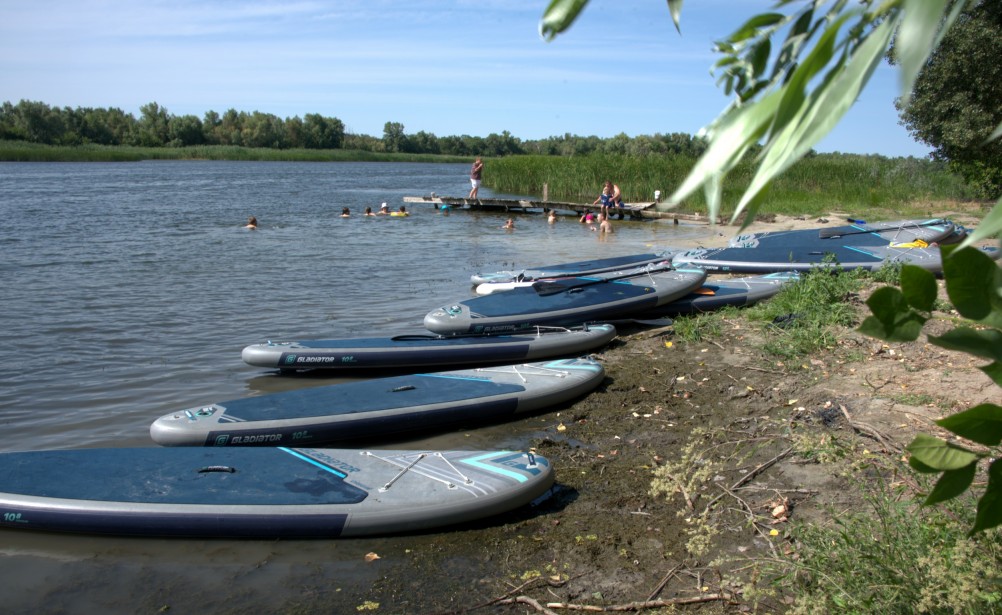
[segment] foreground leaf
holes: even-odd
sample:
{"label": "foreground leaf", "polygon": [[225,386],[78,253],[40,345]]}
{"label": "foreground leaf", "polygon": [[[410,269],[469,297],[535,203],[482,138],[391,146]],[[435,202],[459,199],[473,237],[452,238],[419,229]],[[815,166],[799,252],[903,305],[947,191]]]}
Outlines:
{"label": "foreground leaf", "polygon": [[895,287],[885,286],[874,291],[866,302],[870,308],[873,316],[866,318],[860,325],[858,330],[866,335],[887,341],[908,342],[917,339],[927,319],[918,313],[909,306],[902,292]]}
{"label": "foreground leaf", "polygon": [[916,309],[932,313],[938,293],[938,289],[934,274],[920,267],[906,264],[902,266],[900,277],[900,284],[902,292],[908,304]]}
{"label": "foreground leaf", "polygon": [[941,439],[924,434],[919,434],[906,448],[921,464],[940,471],[958,470],[978,461],[981,456],[962,447],[947,442]]}
{"label": "foreground leaf", "polygon": [[539,33],[544,40],[551,41],[560,33],[568,29],[573,23],[587,4],[589,0],[552,0],[550,4],[546,9],[539,25]]}
{"label": "foreground leaf", "polygon": [[1002,523],[1002,463],[997,460],[992,462],[989,468],[989,479],[985,494],[979,499],[976,518],[971,534],[998,526]]}
{"label": "foreground leaf", "polygon": [[944,247],[947,256],[943,259],[943,270],[947,292],[951,301],[959,313],[966,318],[1002,329],[1002,299],[999,295],[999,290],[1002,286],[1002,271],[990,257],[975,248],[962,248],[951,251]]}
{"label": "foreground leaf", "polygon": [[966,247],[971,245],[975,242],[992,237],[1002,235],[1002,199],[1001,197],[993,208],[961,245],[961,246]]}
{"label": "foreground leaf", "polygon": [[924,502],[927,506],[951,499],[960,495],[972,484],[977,468],[977,463],[972,463],[963,468],[944,472],[935,485],[933,489]]}
{"label": "foreground leaf", "polygon": [[994,404],[985,403],[936,421],[936,424],[961,437],[986,446],[998,446],[1002,441],[1002,407]]}

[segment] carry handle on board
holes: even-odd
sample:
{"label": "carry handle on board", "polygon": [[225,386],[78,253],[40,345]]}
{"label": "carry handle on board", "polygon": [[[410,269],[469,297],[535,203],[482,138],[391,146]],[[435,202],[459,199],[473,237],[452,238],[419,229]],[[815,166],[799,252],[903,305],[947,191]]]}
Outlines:
{"label": "carry handle on board", "polygon": [[[914,223],[914,222],[892,227],[877,229],[855,229],[847,231],[842,231],[838,228],[833,228],[821,229],[819,232],[819,238],[835,238],[849,235],[891,231],[896,230],[902,230],[910,228],[916,228],[944,223],[944,220],[932,220],[924,222]],[[866,221],[850,219],[848,221],[857,224],[865,224]]]}

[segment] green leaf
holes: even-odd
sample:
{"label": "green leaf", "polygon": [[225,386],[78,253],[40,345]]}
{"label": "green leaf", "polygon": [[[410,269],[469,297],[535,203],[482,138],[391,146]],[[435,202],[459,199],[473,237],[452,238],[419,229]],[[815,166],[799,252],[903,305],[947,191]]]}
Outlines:
{"label": "green leaf", "polygon": [[900,277],[900,284],[904,297],[908,304],[916,309],[926,312],[932,312],[938,295],[938,289],[934,274],[920,267],[906,264],[902,266]]}
{"label": "green leaf", "polygon": [[957,470],[978,461],[981,456],[964,448],[926,434],[918,434],[915,439],[905,448],[922,464],[940,471]]}
{"label": "green leaf", "polygon": [[761,28],[766,28],[774,26],[780,23],[785,19],[785,15],[781,13],[762,13],[754,16],[748,20],[726,39],[728,43],[739,43],[755,36]]}
{"label": "green leaf", "polygon": [[681,34],[680,25],[680,18],[683,0],[667,0],[667,2],[672,19],[678,33]]}
{"label": "green leaf", "polygon": [[925,474],[938,473],[942,471],[935,468],[929,466],[923,463],[913,456],[908,457],[908,463],[910,467],[917,472]]}
{"label": "green leaf", "polygon": [[956,327],[955,329],[948,331],[941,336],[928,336],[929,341],[937,346],[951,350],[961,351],[978,357],[996,361],[1002,361],[1002,331],[994,329],[973,329],[969,327]]}
{"label": "green leaf", "polygon": [[[707,181],[720,177],[730,170],[739,162],[746,151],[764,135],[779,102],[779,94],[773,91],[757,101],[741,107],[733,107],[718,119],[708,130],[712,135],[711,141],[707,149],[682,183],[669,198],[669,204],[677,205]],[[711,219],[718,215],[719,207],[713,208],[708,206],[708,214]]]}
{"label": "green leaf", "polygon": [[985,446],[998,446],[1002,441],[1002,407],[989,403],[985,403],[935,421],[938,425],[957,435]]}
{"label": "green leaf", "polygon": [[[941,23],[944,15],[949,4],[949,0],[904,0],[903,16],[895,44],[895,51],[901,70],[900,94],[904,105],[907,105],[915,80],[938,41]],[[964,2],[957,2],[956,5],[964,5]]]}
{"label": "green leaf", "polygon": [[960,247],[967,247],[978,241],[992,237],[1002,235],[1002,198],[1000,198],[990,212],[968,236]]}
{"label": "green leaf", "polygon": [[762,75],[765,71],[771,51],[771,41],[768,39],[764,39],[753,47],[749,54],[749,58],[752,66],[752,73],[756,76]]}
{"label": "green leaf", "polygon": [[589,0],[552,0],[550,4],[546,9],[539,25],[540,36],[547,41],[552,41],[557,35],[570,27],[587,4]]}
{"label": "green leaf", "polygon": [[[799,86],[791,82],[787,83],[788,91],[782,103],[790,108],[781,108],[773,130],[780,129],[767,145],[758,171],[736,207],[735,218],[741,213],[747,204],[777,176],[801,158],[837,124],[853,104],[883,58],[896,24],[893,20],[887,20],[871,32],[849,60],[840,59],[823,82],[816,87],[814,93],[806,101],[792,92]],[[822,44],[841,22],[833,24],[818,43],[818,52]],[[828,61],[829,53],[825,52],[814,57],[815,61]],[[812,78],[816,71],[809,70],[802,76]],[[841,18],[850,17],[852,11]]]}
{"label": "green leaf", "polygon": [[933,489],[924,502],[925,505],[931,505],[954,498],[966,491],[972,483],[977,470],[977,463],[972,463],[963,468],[944,472],[935,485]]}
{"label": "green leaf", "polygon": [[1002,362],[997,361],[987,365],[978,368],[991,378],[998,386],[1002,387]]}
{"label": "green leaf", "polygon": [[972,535],[978,532],[998,526],[1002,521],[1002,463],[998,460],[994,460],[989,467],[989,478],[985,493],[979,500],[975,522],[970,534]]}
{"label": "green leaf", "polygon": [[895,287],[885,286],[874,291],[866,302],[874,316],[865,319],[860,325],[858,330],[866,335],[887,341],[913,341],[918,338],[923,326],[927,319],[909,307],[902,292]]}
{"label": "green leaf", "polygon": [[1002,299],[999,295],[999,290],[1002,286],[1002,271],[991,258],[976,248],[962,248],[951,251],[943,260],[943,271],[948,296],[959,313],[966,318],[1002,329]]}

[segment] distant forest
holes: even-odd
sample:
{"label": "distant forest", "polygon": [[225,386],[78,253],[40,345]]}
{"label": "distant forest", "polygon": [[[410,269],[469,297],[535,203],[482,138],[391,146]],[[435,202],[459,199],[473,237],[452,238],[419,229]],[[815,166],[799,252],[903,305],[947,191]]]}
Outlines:
{"label": "distant forest", "polygon": [[219,145],[277,149],[355,150],[368,152],[498,157],[519,154],[574,156],[593,154],[615,154],[633,156],[676,154],[696,158],[705,150],[705,140],[683,133],[644,135],[633,137],[622,134],[610,138],[584,137],[567,134],[539,140],[520,140],[507,131],[482,137],[465,135],[440,137],[423,131],[408,135],[402,123],[386,122],[382,137],[347,133],[341,119],[314,114],[283,119],[268,113],[229,110],[221,114],[208,110],[201,119],[194,115],[174,115],[155,102],[144,105],[138,118],[117,108],[60,108],[37,102],[23,100],[16,104],[5,102],[0,110],[0,140],[19,141],[55,146],[96,145],[176,148],[205,145]]}

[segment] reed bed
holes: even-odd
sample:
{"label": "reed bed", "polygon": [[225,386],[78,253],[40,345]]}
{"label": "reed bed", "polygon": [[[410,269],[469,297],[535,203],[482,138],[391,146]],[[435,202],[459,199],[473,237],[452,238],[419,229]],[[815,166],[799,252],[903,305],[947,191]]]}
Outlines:
{"label": "reed bed", "polygon": [[238,146],[210,145],[173,148],[162,147],[104,146],[100,145],[54,146],[18,141],[0,141],[0,161],[17,162],[122,162],[148,160],[217,160],[315,162],[468,162],[469,157],[444,156],[440,155],[383,153],[358,150],[329,150],[250,148]]}
{"label": "reed bed", "polygon": [[[788,215],[810,215],[833,210],[864,212],[880,209],[917,214],[932,202],[971,200],[974,194],[961,178],[952,174],[941,164],[928,160],[844,154],[819,154],[801,160],[774,182],[766,198],[767,211]],[[484,184],[497,191],[516,194],[541,195],[546,184],[548,199],[575,202],[591,202],[597,197],[606,178],[621,186],[625,200],[631,202],[652,202],[657,189],[665,200],[695,164],[695,159],[680,156],[660,157],[629,157],[596,155],[584,157],[513,156],[486,161]],[[724,185],[723,199],[725,214],[730,213],[753,176],[755,161],[746,161],[729,175]],[[707,203],[701,191],[685,200],[678,210],[684,212],[704,212]]]}

